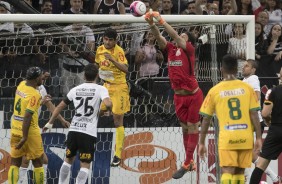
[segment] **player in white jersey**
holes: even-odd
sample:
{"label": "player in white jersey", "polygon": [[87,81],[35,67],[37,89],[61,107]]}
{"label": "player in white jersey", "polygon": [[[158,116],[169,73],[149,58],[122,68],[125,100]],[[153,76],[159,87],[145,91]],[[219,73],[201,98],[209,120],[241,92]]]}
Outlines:
{"label": "player in white jersey", "polygon": [[[45,85],[40,85],[37,89],[42,97],[41,105],[45,105],[47,108],[51,113],[54,111],[55,107],[53,103],[51,101],[51,97],[52,96],[48,95],[46,88],[43,86]],[[25,182],[25,178],[27,175],[28,168],[29,164],[30,161],[23,157],[21,166],[19,169],[19,177],[18,184],[21,184]],[[44,177],[44,183],[48,182],[47,181],[47,172],[48,158],[46,154],[44,152],[43,159]],[[68,128],[70,124],[69,122],[64,119],[60,114],[57,118],[61,123],[63,127]],[[42,80],[45,81],[50,75],[50,73],[45,71],[43,74],[43,76]],[[38,114],[40,115],[41,111],[41,106],[38,110]]]}
{"label": "player in white jersey", "polygon": [[108,90],[104,87],[97,84],[96,83],[97,76],[98,72],[98,67],[93,64],[88,64],[84,69],[84,75],[86,82],[75,87],[70,90],[66,97],[55,109],[48,123],[44,126],[43,131],[52,128],[53,123],[55,119],[64,108],[72,102],[73,102],[75,109],[75,115],[74,115],[70,126],[66,144],[67,146],[66,153],[66,157],[61,167],[59,177],[59,184],[66,182],[71,166],[74,162],[77,151],[79,151],[80,164],[81,168],[76,178],[76,184],[85,184],[88,177],[89,169],[94,156],[97,133],[97,128],[98,118],[100,111],[100,105],[102,101],[106,105],[108,113],[111,112],[112,107],[112,103],[109,96]]}
{"label": "player in white jersey", "polygon": [[[243,81],[247,83],[251,86],[252,86],[257,95],[257,98],[260,99],[261,93],[260,86],[260,82],[257,75],[255,75],[256,69],[258,68],[258,64],[255,60],[249,59],[245,61],[242,70],[242,74],[244,78]],[[274,173],[270,167],[268,167],[265,171],[266,174],[270,177],[274,184],[278,184],[279,180],[279,179],[278,175]],[[264,127],[266,126],[263,119],[261,115],[261,111],[259,111],[259,119],[261,123],[261,129],[263,135]],[[250,177],[252,173],[252,169],[245,170],[246,180],[247,178],[247,183],[249,183]],[[253,156],[253,163],[255,164],[258,162],[259,158],[257,153],[254,153]]]}

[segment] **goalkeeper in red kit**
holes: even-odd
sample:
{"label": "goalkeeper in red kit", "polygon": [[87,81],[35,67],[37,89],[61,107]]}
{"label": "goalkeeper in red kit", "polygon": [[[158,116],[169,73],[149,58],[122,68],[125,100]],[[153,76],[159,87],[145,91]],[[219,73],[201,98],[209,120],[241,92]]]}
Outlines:
{"label": "goalkeeper in red kit", "polygon": [[[183,141],[186,154],[186,158],[180,169],[175,172],[172,177],[175,179],[181,178],[187,171],[196,171],[196,165],[192,158],[199,139],[199,132],[198,128],[200,119],[199,110],[203,101],[203,94],[199,86],[194,73],[195,57],[195,49],[193,45],[195,41],[195,37],[189,32],[179,34],[160,16],[159,12],[153,12],[151,11],[145,14],[145,19],[149,24],[151,29],[157,40],[160,49],[168,55],[168,69],[171,86],[174,91],[174,101],[176,113],[181,125],[183,134]],[[157,26],[154,22],[154,18],[158,23],[159,25],[163,26],[165,30],[174,41],[174,43],[169,42],[161,35]]]}

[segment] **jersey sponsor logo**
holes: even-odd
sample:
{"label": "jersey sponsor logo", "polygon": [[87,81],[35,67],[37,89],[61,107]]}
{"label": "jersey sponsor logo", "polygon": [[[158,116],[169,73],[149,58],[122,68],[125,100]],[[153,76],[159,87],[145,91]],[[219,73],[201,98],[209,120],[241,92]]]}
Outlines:
{"label": "jersey sponsor logo", "polygon": [[246,124],[236,124],[234,125],[227,125],[223,128],[226,130],[236,130],[247,129],[248,127],[248,125]]}
{"label": "jersey sponsor logo", "polygon": [[182,66],[182,61],[180,60],[173,60],[169,62],[169,66]]}
{"label": "jersey sponsor logo", "polygon": [[87,91],[91,92],[95,92],[97,90],[95,89],[94,89],[90,88],[92,89],[88,88],[79,88],[81,89],[76,89],[77,92],[82,92],[80,91],[84,92]]}
{"label": "jersey sponsor logo", "polygon": [[16,94],[23,98],[27,97],[26,96],[25,93],[22,92],[18,90],[16,90]]}
{"label": "jersey sponsor logo", "polygon": [[103,60],[100,65],[103,66],[109,67],[110,65],[110,64],[109,60]]}
{"label": "jersey sponsor logo", "polygon": [[87,123],[91,123],[92,122],[92,118],[82,117],[80,117],[76,119],[78,121]]}
{"label": "jersey sponsor logo", "polygon": [[124,59],[124,56],[120,51],[119,54],[118,53],[120,61],[122,61],[123,63]]}
{"label": "jersey sponsor logo", "polygon": [[92,93],[88,92],[90,93],[84,92],[76,92],[76,96],[95,96],[95,93]]}
{"label": "jersey sponsor logo", "polygon": [[81,158],[79,159],[90,160],[91,158],[91,154],[87,153],[80,153],[79,157]]}
{"label": "jersey sponsor logo", "polygon": [[237,89],[231,90],[220,91],[220,96],[221,98],[234,96],[238,96],[243,95],[245,94],[245,90],[241,88]]}
{"label": "jersey sponsor logo", "polygon": [[86,128],[84,129],[86,129],[87,124],[83,122],[83,123],[78,122],[74,122],[72,127]]}
{"label": "jersey sponsor logo", "polygon": [[23,121],[24,119],[24,118],[19,116],[13,115],[13,118],[18,121]]}
{"label": "jersey sponsor logo", "polygon": [[31,99],[30,104],[32,108],[36,103],[36,99],[34,95]]}
{"label": "jersey sponsor logo", "polygon": [[229,140],[229,142],[227,143],[232,144],[242,144],[246,143],[246,139],[238,139],[234,140]]}

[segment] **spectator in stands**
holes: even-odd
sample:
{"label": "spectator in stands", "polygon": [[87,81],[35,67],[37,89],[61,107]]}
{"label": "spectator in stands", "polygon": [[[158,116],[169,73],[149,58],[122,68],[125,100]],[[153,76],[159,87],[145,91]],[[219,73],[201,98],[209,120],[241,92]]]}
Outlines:
{"label": "spectator in stands", "polygon": [[267,38],[267,39],[269,46],[267,50],[267,54],[275,56],[274,57],[275,64],[277,71],[276,69],[276,73],[279,73],[282,65],[282,38],[281,34],[282,30],[282,26],[280,24],[277,24],[273,25]]}
{"label": "spectator in stands", "polygon": [[196,0],[195,3],[195,10],[197,15],[207,15],[208,13],[208,5],[206,0]]}
{"label": "spectator in stands", "polygon": [[162,4],[161,8],[162,6],[161,10],[162,9],[160,13],[163,14],[169,14],[167,15],[177,14],[177,11],[174,10],[173,4],[172,0],[162,0]]}
{"label": "spectator in stands", "polygon": [[221,14],[224,15],[235,15],[237,13],[238,9],[237,5],[236,0],[232,0],[228,1],[224,1],[226,2],[222,4],[222,9]]}
{"label": "spectator in stands", "polygon": [[228,49],[227,53],[238,59],[238,77],[242,77],[241,74],[241,70],[243,66],[244,62],[246,58],[246,42],[245,29],[245,25],[241,23],[235,23],[233,26],[233,37],[229,39]]}
{"label": "spectator in stands", "polygon": [[159,11],[159,9],[161,6],[162,1],[160,0],[150,0],[150,5],[153,11]]}
{"label": "spectator in stands", "polygon": [[259,0],[251,0],[253,1],[247,0],[237,0],[238,11],[237,12],[238,15],[255,15],[257,18],[258,13],[261,11],[262,11],[263,8],[260,3]]}
{"label": "spectator in stands", "polygon": [[280,6],[280,1],[278,0],[266,0],[265,12],[266,11],[267,11],[269,16],[268,22],[265,29],[266,34],[268,34],[269,33],[272,26],[276,24],[282,24],[282,9],[281,11],[279,4]]}
{"label": "spectator in stands", "polygon": [[196,14],[195,3],[195,1],[189,1],[186,6],[187,7],[183,12],[182,10],[181,14],[188,14],[186,15],[191,14]]}
{"label": "spectator in stands", "polygon": [[[11,12],[11,7],[9,3],[2,1],[0,1],[0,14],[10,14]],[[0,23],[0,31],[3,32],[3,31],[6,32],[14,32],[14,27],[13,23],[9,22],[5,22],[7,23]]]}
{"label": "spectator in stands", "polygon": [[52,14],[53,6],[52,5],[52,1],[50,0],[44,0],[42,5],[41,8],[41,13],[44,14]]}
{"label": "spectator in stands", "polygon": [[[164,59],[162,54],[156,45],[156,39],[154,35],[153,35],[151,31],[148,31],[145,35],[143,39],[143,43],[141,47],[137,50],[135,57],[135,62],[139,69],[139,77],[153,77],[159,74],[160,66],[160,65],[163,60]],[[151,86],[150,85],[150,80],[146,79],[142,82],[141,86],[145,89],[149,90]]]}
{"label": "spectator in stands", "polygon": [[123,3],[118,0],[96,0],[95,4],[94,5],[94,14],[125,14],[125,7]]}
{"label": "spectator in stands", "polygon": [[68,54],[63,57],[62,66],[62,72],[61,83],[63,86],[61,89],[61,94],[66,95],[70,89],[82,83],[84,79],[83,78],[84,75],[83,70],[85,65],[93,61],[88,61],[84,56],[92,52],[94,52],[95,48],[95,38],[93,33],[91,29],[87,26],[80,24],[75,23],[75,24],[70,25],[63,28],[67,36],[62,38],[62,42],[63,50]]}
{"label": "spectator in stands", "polygon": [[266,41],[264,37],[263,25],[261,23],[257,22],[255,24],[255,45],[256,55],[255,53],[256,60],[260,60],[261,59],[261,55],[265,55],[267,54],[267,50],[268,46]]}
{"label": "spectator in stands", "polygon": [[68,9],[62,12],[64,14],[87,14],[88,12],[86,10],[82,9],[83,5],[83,0],[70,0],[70,5],[71,5],[70,9]]}
{"label": "spectator in stands", "polygon": [[267,26],[266,25],[268,24],[269,20],[269,15],[267,11],[262,11],[260,12],[259,13],[257,17],[256,16],[256,21],[260,23],[263,27],[263,35],[265,39],[266,39],[269,32],[269,30],[267,30]]}

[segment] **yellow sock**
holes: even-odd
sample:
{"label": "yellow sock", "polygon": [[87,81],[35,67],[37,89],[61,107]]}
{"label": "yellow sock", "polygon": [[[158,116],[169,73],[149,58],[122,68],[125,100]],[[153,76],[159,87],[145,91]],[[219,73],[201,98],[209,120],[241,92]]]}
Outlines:
{"label": "yellow sock", "polygon": [[232,175],[228,173],[223,173],[221,177],[221,184],[231,184],[232,179]]}
{"label": "yellow sock", "polygon": [[44,182],[44,168],[42,167],[38,167],[40,168],[34,168],[33,176],[34,184],[43,184]]}
{"label": "yellow sock", "polygon": [[13,165],[11,166],[10,166],[8,174],[8,184],[17,184],[19,177],[19,167]]}
{"label": "yellow sock", "polygon": [[232,180],[232,184],[244,184],[245,182],[245,178],[244,174],[236,174],[238,175],[233,175]]}
{"label": "yellow sock", "polygon": [[124,134],[124,126],[119,126],[121,127],[116,128],[116,143],[115,156],[119,157],[120,159],[121,157],[121,156],[123,145],[125,135]]}

